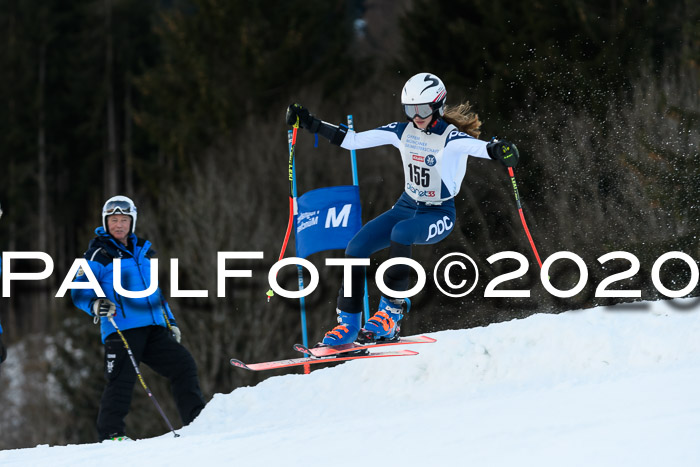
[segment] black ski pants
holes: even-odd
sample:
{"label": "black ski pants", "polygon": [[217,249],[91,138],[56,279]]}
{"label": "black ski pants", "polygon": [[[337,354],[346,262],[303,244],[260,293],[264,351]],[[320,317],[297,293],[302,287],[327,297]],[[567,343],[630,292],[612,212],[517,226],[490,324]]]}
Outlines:
{"label": "black ski pants", "polygon": [[[198,381],[196,363],[188,350],[176,341],[168,329],[161,326],[146,326],[122,331],[137,362],[146,364],[159,374],[169,379],[174,397],[183,425],[187,425],[196,418],[205,405]],[[128,413],[137,376],[120,336],[116,332],[109,335],[105,340],[105,374],[107,385],[102,395],[97,422],[97,429],[101,441],[112,436],[126,434],[124,419]]]}

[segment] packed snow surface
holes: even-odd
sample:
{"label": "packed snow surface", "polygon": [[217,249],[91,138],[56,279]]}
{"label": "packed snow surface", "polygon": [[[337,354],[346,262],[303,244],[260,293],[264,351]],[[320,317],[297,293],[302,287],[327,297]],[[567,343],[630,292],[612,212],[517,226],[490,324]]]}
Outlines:
{"label": "packed snow surface", "polygon": [[228,465],[251,466],[355,466],[359,465],[444,466],[699,466],[700,458],[700,300],[696,299],[645,302],[557,314],[543,314],[480,328],[432,333],[438,343],[409,346],[420,353],[416,356],[354,361],[314,371],[309,375],[294,374],[272,377],[254,387],[239,388],[229,394],[217,394],[195,422],[179,431],[179,439],[168,433],[156,438],[135,441],[8,450],[0,452],[0,465],[54,466],[205,466]]}

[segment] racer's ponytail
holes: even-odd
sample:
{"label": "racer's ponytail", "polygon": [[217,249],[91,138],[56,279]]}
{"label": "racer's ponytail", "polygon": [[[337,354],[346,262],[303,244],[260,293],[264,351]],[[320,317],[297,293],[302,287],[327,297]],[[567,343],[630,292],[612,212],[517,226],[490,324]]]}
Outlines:
{"label": "racer's ponytail", "polygon": [[469,111],[471,110],[471,106],[468,101],[456,106],[446,106],[443,117],[442,117],[446,122],[455,126],[459,130],[475,138],[478,138],[481,132],[480,128],[482,123],[476,113]]}

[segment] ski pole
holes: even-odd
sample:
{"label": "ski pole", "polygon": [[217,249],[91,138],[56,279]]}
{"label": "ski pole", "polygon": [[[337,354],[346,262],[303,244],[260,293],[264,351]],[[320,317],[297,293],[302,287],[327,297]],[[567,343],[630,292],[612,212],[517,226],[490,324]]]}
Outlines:
{"label": "ski pole", "polygon": [[138,365],[125,337],[120,330],[112,317],[107,317],[112,325],[113,325],[121,339],[131,361],[137,376],[142,386],[162,417],[165,421],[168,427],[175,437],[179,437],[180,435],[176,433],[172,425],[151,391],[146,384],[140,372]]}
{"label": "ski pole", "polygon": [[[289,213],[288,224],[285,236],[278,260],[281,261],[284,257],[285,252],[291,232],[294,221],[295,208],[294,193],[294,166],[295,148],[297,133],[299,126],[299,117],[293,126],[292,140],[289,149],[289,164],[288,169],[290,186],[289,197]],[[268,303],[274,294],[273,290],[269,289],[267,293],[267,297]]]}
{"label": "ski pole", "polygon": [[514,191],[516,201],[519,212],[520,217],[523,227],[528,238],[530,244],[540,268],[542,268],[542,263],[529,230],[525,219],[521,203],[516,181],[514,175],[514,171],[512,167],[508,167],[509,174]]}
{"label": "ski pole", "polygon": [[[305,297],[299,297],[300,303],[300,315],[301,319],[302,341],[304,346],[308,348],[308,339],[306,314]],[[298,212],[297,197],[297,186],[295,165],[295,161],[292,166],[292,196],[294,201],[295,211]],[[303,266],[297,265],[297,272],[298,286],[299,290],[304,290]],[[294,132],[290,129],[288,132],[288,145],[290,152],[294,137]],[[304,374],[310,374],[310,365],[306,364],[304,367]],[[305,354],[308,358],[311,355]]]}

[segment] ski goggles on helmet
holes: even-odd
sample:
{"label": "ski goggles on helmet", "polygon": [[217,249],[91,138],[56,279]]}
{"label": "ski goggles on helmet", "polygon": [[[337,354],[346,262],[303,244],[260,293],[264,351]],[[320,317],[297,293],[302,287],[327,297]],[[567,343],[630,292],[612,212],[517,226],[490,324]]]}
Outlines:
{"label": "ski goggles on helmet", "polygon": [[111,201],[104,207],[103,214],[108,216],[118,214],[130,214],[133,212],[131,203],[126,201],[118,200],[116,201]]}
{"label": "ski goggles on helmet", "polygon": [[405,104],[403,105],[405,113],[409,119],[413,120],[416,116],[423,119],[427,118],[431,116],[435,110],[432,103],[426,103],[424,104]]}

